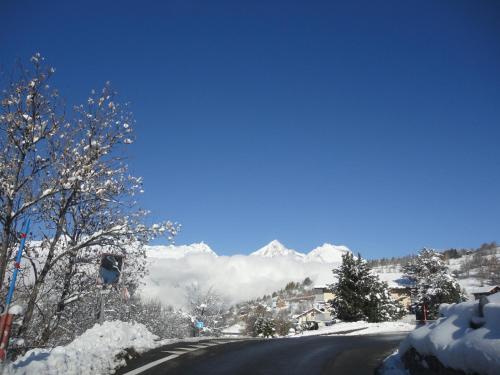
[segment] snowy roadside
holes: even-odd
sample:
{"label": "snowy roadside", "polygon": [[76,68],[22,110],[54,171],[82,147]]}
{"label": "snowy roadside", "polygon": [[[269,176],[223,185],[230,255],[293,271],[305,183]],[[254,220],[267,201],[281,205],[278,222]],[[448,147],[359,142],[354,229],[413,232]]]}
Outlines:
{"label": "snowy roadside", "polygon": [[409,371],[405,369],[404,365],[397,349],[395,352],[386,358],[384,360],[380,368],[377,372],[378,374],[387,375],[410,375]]}
{"label": "snowy roadside", "polygon": [[[428,373],[438,373],[445,368],[452,369],[446,373],[474,373],[488,375],[495,375],[500,374],[500,293],[488,296],[481,306],[477,301],[472,301],[449,305],[441,304],[440,311],[441,318],[434,322],[423,326],[410,333],[400,346],[398,351],[384,361],[380,373],[386,375],[406,374],[402,361],[409,367],[430,369]],[[399,369],[404,372],[394,372]]]}
{"label": "snowy roadside", "polygon": [[415,329],[415,324],[400,321],[392,322],[369,323],[364,321],[358,321],[356,322],[340,322],[331,326],[321,327],[320,329],[312,331],[307,331],[294,335],[289,336],[287,337],[294,338],[309,336],[327,335],[331,334],[344,335],[365,335],[383,333],[405,332],[409,332]]}
{"label": "snowy roadside", "polygon": [[108,321],[101,325],[97,324],[66,346],[59,346],[52,349],[32,349],[14,362],[5,364],[2,375],[26,375],[33,374],[56,375],[110,374],[114,373],[115,369],[126,364],[125,359],[128,355],[127,350],[131,350],[140,353],[165,345],[177,342],[194,342],[207,339],[209,337],[201,337],[181,339],[171,339],[161,340],[155,335],[148,331],[144,325],[136,323],[129,323],[118,321]]}

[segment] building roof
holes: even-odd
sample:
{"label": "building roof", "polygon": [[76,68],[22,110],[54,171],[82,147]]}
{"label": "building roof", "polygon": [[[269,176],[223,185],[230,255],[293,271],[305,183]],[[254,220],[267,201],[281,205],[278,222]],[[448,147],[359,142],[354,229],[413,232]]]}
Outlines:
{"label": "building roof", "polygon": [[310,309],[305,311],[299,314],[294,316],[295,318],[299,318],[300,317],[308,314],[309,313],[314,311],[316,313],[320,314],[324,313],[320,310],[316,308],[312,308]]}
{"label": "building roof", "polygon": [[494,286],[486,286],[474,288],[472,291],[472,294],[478,294],[489,293],[493,291],[498,288],[499,290],[500,288],[500,286],[496,285]]}

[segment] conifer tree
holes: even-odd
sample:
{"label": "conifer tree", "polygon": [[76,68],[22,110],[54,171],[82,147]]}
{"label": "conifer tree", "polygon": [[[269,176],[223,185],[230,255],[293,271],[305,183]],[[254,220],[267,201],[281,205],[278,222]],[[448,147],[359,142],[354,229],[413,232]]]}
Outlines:
{"label": "conifer tree", "polygon": [[347,253],[342,256],[342,264],[339,269],[332,270],[338,278],[337,282],[330,286],[335,296],[331,303],[333,315],[344,321],[351,321],[366,320],[371,322],[375,322],[398,319],[404,315],[404,308],[396,301],[392,300],[389,294],[387,284],[379,280],[378,276],[372,274],[365,260],[361,258],[360,254],[355,258],[351,253]]}
{"label": "conifer tree", "polygon": [[464,294],[455,278],[449,273],[448,269],[443,260],[441,254],[434,250],[424,248],[418,254],[418,256],[410,260],[403,268],[405,276],[414,282],[416,287],[413,297],[415,304],[420,305],[426,305],[428,313],[428,318],[433,319],[438,316],[438,311],[440,303],[457,303],[465,300]]}

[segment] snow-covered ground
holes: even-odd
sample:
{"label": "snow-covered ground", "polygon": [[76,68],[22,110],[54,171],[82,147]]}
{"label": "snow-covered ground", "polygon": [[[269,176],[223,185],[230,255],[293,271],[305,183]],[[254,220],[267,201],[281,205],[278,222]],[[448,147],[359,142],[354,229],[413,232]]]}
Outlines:
{"label": "snow-covered ground", "polygon": [[156,347],[180,341],[197,341],[208,337],[201,338],[160,340],[155,335],[148,331],[144,325],[135,323],[129,323],[118,321],[108,321],[101,325],[97,324],[65,347],[59,346],[52,349],[32,349],[12,363],[7,363],[1,375],[69,375],[106,374],[113,373],[114,369],[125,364],[125,349],[134,349],[137,353],[142,353]]}
{"label": "snow-covered ground", "polygon": [[[340,322],[329,326],[321,327],[317,330],[307,331],[289,336],[293,338],[300,337],[335,334],[350,335],[364,335],[384,333],[405,332],[409,332],[415,329],[415,324],[402,321],[390,322],[370,323],[363,321],[358,321],[356,322]],[[349,333],[341,333],[353,330],[357,330]]]}
{"label": "snow-covered ground", "polygon": [[221,331],[223,332],[221,332],[223,336],[226,335],[231,336],[238,335],[242,335],[246,327],[246,325],[244,322],[240,322],[226,328]]}
{"label": "snow-covered ground", "polygon": [[[441,317],[435,322],[421,327],[411,332],[405,340],[400,344],[399,353],[402,355],[412,348],[422,355],[434,356],[446,367],[466,372],[488,375],[500,375],[500,293],[488,297],[489,302],[484,307],[484,317],[480,316],[478,301],[472,301],[450,305],[443,304],[440,309]],[[387,360],[385,374],[396,375],[390,367],[396,367],[398,354],[394,354],[393,358]]]}

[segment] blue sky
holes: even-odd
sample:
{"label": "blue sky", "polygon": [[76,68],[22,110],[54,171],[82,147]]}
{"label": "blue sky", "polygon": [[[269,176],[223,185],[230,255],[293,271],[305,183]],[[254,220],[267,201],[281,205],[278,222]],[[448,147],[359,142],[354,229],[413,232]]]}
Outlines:
{"label": "blue sky", "polygon": [[154,219],[169,218],[182,222],[184,229],[177,242],[184,243],[204,240],[221,254],[248,253],[276,238],[291,247],[304,252],[324,242],[342,243],[370,258],[402,255],[428,245],[439,248],[476,246],[485,241],[499,240],[500,180],[500,3],[496,1],[299,1],[88,1],[82,2],[6,0],[0,6],[0,64],[7,71],[17,57],[25,60],[39,50],[57,70],[56,83],[69,102],[84,101],[89,91],[110,80],[126,102],[130,100],[138,123],[130,164],[134,173],[144,176],[146,189],[141,204],[152,211]]}

